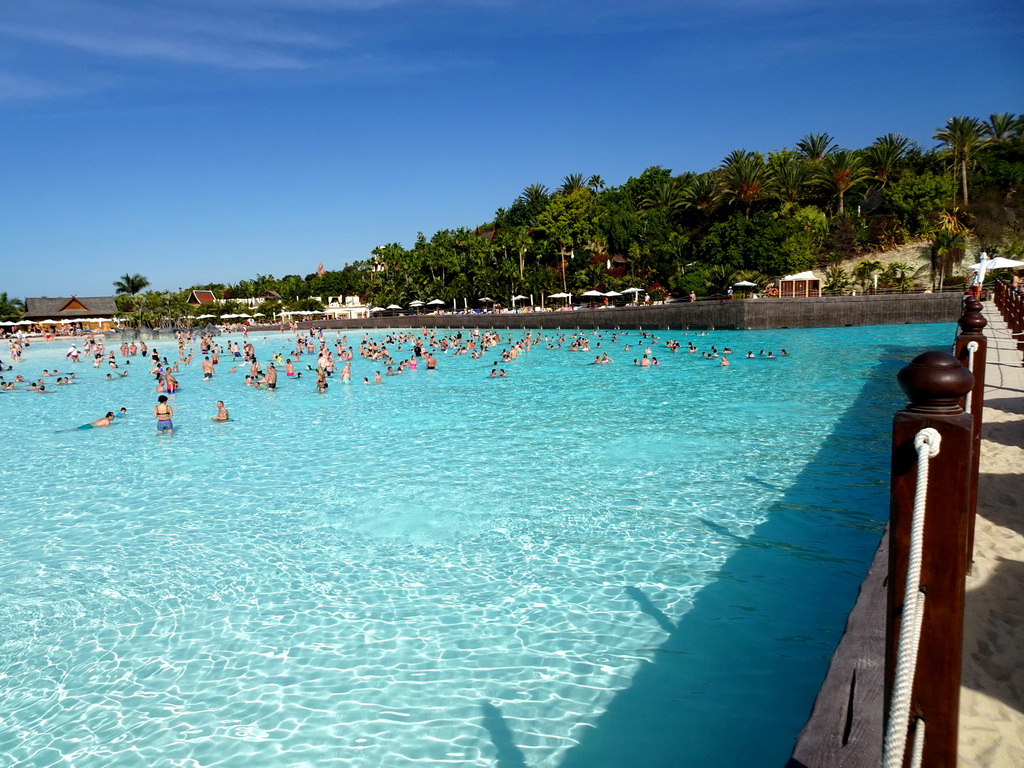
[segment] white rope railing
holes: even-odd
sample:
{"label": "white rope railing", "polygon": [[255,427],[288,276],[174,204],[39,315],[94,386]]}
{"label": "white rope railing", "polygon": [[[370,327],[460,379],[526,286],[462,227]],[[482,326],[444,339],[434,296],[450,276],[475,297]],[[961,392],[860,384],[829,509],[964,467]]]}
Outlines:
{"label": "white rope railing", "polygon": [[[974,371],[974,358],[975,352],[979,349],[979,345],[977,341],[969,341],[965,348],[968,353],[967,367],[973,375]],[[971,402],[972,400],[971,393],[969,393],[965,399],[965,413],[971,413]]]}
{"label": "white rope railing", "polygon": [[[923,550],[923,538],[928,482],[929,459],[938,455],[941,437],[933,428],[924,428],[915,436],[914,446],[918,456],[918,469],[910,538],[909,556],[899,637],[894,685],[890,702],[889,715],[884,744],[882,764],[884,768],[900,768],[903,762],[908,732],[909,713],[924,609],[925,595],[920,589],[920,578]],[[916,723],[914,753],[923,748],[924,721],[919,719]]]}

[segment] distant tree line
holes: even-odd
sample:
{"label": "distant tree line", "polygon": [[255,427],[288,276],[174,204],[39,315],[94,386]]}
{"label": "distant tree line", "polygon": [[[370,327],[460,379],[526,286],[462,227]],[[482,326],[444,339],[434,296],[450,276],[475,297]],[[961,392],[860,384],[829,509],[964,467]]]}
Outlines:
{"label": "distant tree line", "polygon": [[[369,257],[340,269],[280,277],[261,275],[232,284],[195,285],[230,301],[214,314],[245,311],[230,300],[271,295],[257,310],[268,316],[285,309],[319,309],[328,296],[359,296],[368,304],[406,306],[413,300],[471,301],[487,296],[507,305],[515,295],[533,296],[638,287],[653,296],[724,293],[735,281],[748,280],[762,286],[776,276],[817,268],[823,270],[827,289],[839,293],[874,285],[900,291],[930,282],[935,287],[957,275],[968,249],[1021,257],[1024,249],[1024,116],[1001,112],[986,119],[955,116],[934,132],[935,146],[927,149],[896,133],[887,133],[862,149],[841,148],[827,133],[808,134],[791,147],[766,153],[736,149],[709,171],[679,173],[654,165],[619,186],[607,186],[599,175],[568,174],[554,190],[538,183],[526,187],[488,223],[438,231],[430,237],[420,234],[410,248],[396,242],[374,248]],[[196,312],[187,305],[189,291],[140,293],[149,283],[140,275],[125,275],[115,283],[120,308],[148,324],[167,323]],[[911,241],[928,242],[932,259],[923,271],[908,263],[883,265],[871,255]],[[16,317],[21,303],[0,293],[0,315]]]}

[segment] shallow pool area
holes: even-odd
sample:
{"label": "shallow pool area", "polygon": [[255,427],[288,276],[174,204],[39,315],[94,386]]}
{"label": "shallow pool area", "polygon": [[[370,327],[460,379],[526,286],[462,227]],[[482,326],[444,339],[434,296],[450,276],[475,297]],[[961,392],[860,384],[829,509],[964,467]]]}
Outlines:
{"label": "shallow pool area", "polygon": [[[953,324],[760,332],[657,333],[586,331],[590,352],[568,351],[573,331],[549,332],[518,360],[500,363],[508,377],[487,377],[506,341],[479,359],[435,351],[439,363],[363,385],[385,366],[355,356],[351,383],[332,378],[326,393],[317,393],[308,354],[273,392],[244,386],[244,368],[223,355],[211,382],[202,380],[199,353],[178,375],[173,435],[155,435],[155,383],[144,358],[118,359],[128,376],[107,381],[108,367],[67,361],[68,342],[34,343],[7,379],[55,368],[76,373],[77,383],[45,394],[0,391],[6,457],[0,475],[0,765],[100,767],[129,766],[478,766],[556,768],[782,765],[808,713],[887,516],[890,422],[903,401],[894,373],[922,350],[948,346]],[[294,359],[295,334],[250,333],[262,364],[277,352]],[[122,406],[129,414],[107,430],[76,428]],[[734,348],[730,367],[685,351]],[[231,411],[230,422],[212,422],[218,399]],[[649,345],[659,366],[633,366]],[[407,343],[389,345],[396,360],[413,356]],[[151,344],[173,361],[178,353],[171,341]],[[591,365],[605,351],[614,363]],[[357,349],[362,331],[346,334]]]}

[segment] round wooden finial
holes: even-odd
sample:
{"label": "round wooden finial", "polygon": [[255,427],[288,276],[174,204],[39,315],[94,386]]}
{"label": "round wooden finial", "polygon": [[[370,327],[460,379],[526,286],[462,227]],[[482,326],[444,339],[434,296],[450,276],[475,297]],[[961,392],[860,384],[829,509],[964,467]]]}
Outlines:
{"label": "round wooden finial", "polygon": [[983,330],[987,325],[987,321],[980,311],[966,311],[957,322],[963,335],[970,335],[975,336],[982,335]]}
{"label": "round wooden finial", "polygon": [[937,351],[929,351],[914,358],[907,366],[900,370],[897,376],[900,387],[909,397],[911,402],[905,410],[921,413],[958,413],[963,412],[958,401],[974,387],[974,376],[968,369],[962,366],[958,359],[949,353]]}
{"label": "round wooden finial", "polygon": [[965,312],[980,312],[983,307],[982,303],[972,295],[968,294],[964,299],[963,306]]}

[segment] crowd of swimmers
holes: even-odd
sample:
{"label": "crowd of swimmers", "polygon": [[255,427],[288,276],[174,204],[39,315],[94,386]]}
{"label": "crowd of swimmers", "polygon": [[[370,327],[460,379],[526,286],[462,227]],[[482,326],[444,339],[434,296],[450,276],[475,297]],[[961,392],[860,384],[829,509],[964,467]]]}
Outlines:
{"label": "crowd of swimmers", "polygon": [[[232,339],[222,344],[209,333],[177,332],[177,360],[172,362],[142,341],[121,343],[116,350],[105,348],[103,337],[91,334],[72,344],[64,356],[73,367],[90,358],[97,369],[105,359],[111,371],[104,376],[106,381],[126,378],[132,360],[141,357],[148,364],[158,398],[152,414],[157,422],[157,434],[173,434],[173,410],[170,399],[181,388],[176,374],[193,363],[195,345],[203,359],[199,366],[204,380],[212,380],[224,367],[230,375],[242,369],[244,386],[271,391],[278,389],[280,370],[284,379],[302,380],[304,374],[313,379],[315,391],[326,394],[333,379],[346,383],[352,381],[352,364],[356,356],[375,366],[374,375],[362,377],[363,384],[382,384],[387,377],[395,377],[422,367],[431,372],[439,367],[436,355],[465,356],[492,362],[487,378],[508,378],[505,364],[511,364],[538,345],[575,352],[598,351],[591,365],[608,365],[616,362],[600,345],[621,343],[624,352],[644,350],[632,360],[635,367],[649,368],[661,365],[654,351],[663,347],[655,333],[641,331],[631,339],[629,331],[604,331],[544,334],[539,330],[527,329],[520,339],[511,334],[506,338],[494,330],[457,331],[446,334],[425,328],[387,332],[379,341],[365,333],[355,348],[339,330],[332,340],[321,328],[295,332],[293,348],[272,353],[264,366],[246,333],[241,342]],[[76,373],[45,370],[37,380],[27,380],[20,374],[7,382],[2,374],[21,362],[25,348],[31,345],[27,339],[9,339],[10,366],[0,361],[0,391],[11,391],[25,383],[27,391],[49,394],[59,387],[75,384]],[[685,351],[728,367],[733,351],[730,347],[701,349],[691,340],[686,340]],[[107,427],[126,414],[124,408],[117,414],[110,412],[82,428]],[[746,352],[745,359],[776,359],[771,349]],[[228,410],[220,399],[212,421],[228,422]],[[672,355],[684,348],[676,338],[669,338],[662,345]],[[790,355],[784,348],[779,356]],[[708,336],[705,331],[694,336]]]}

